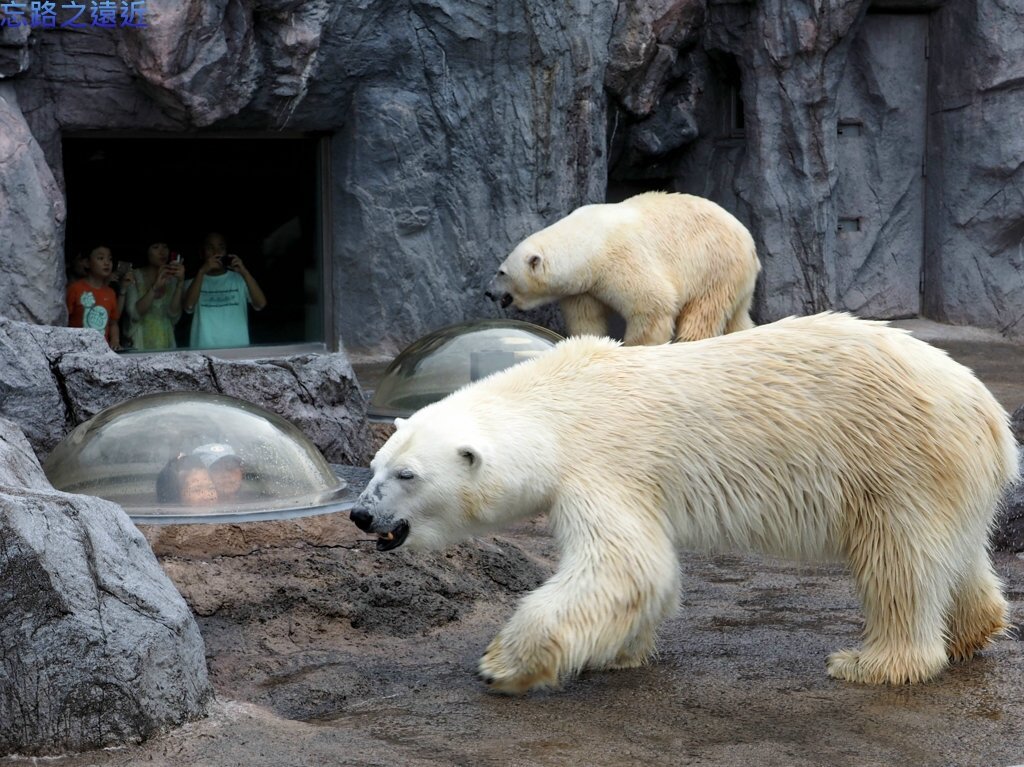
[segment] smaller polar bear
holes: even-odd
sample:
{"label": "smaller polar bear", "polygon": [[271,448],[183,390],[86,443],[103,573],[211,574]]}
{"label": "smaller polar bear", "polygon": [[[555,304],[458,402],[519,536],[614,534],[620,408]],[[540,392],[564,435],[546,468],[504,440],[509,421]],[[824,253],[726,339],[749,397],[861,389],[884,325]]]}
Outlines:
{"label": "smaller polar bear", "polygon": [[614,311],[625,320],[625,345],[645,345],[698,340],[753,327],[749,312],[760,265],[751,233],[732,215],[710,200],[686,194],[649,192],[618,203],[586,205],[522,241],[503,262],[485,292],[493,300],[527,310],[558,300],[570,335],[609,335],[609,321]]}
{"label": "smaller polar bear", "polygon": [[988,536],[1000,495],[1017,474],[1016,446],[1005,412],[973,374],[941,351],[885,325],[827,312],[690,344],[623,347],[608,339],[572,338],[539,357],[481,380],[416,413],[398,428],[372,461],[373,476],[350,515],[359,528],[379,535],[378,549],[437,547],[545,512],[562,551],[558,573],[525,599],[480,660],[480,676],[499,691],[516,692],[551,685],[585,668],[620,668],[642,665],[653,653],[657,626],[677,608],[680,586],[676,548],[759,551],[774,556],[847,563],[866,615],[863,646],[829,655],[828,672],[838,679],[869,683],[913,683],[931,679],[952,660],[967,659],[1007,627],[1007,605],[987,551]]}

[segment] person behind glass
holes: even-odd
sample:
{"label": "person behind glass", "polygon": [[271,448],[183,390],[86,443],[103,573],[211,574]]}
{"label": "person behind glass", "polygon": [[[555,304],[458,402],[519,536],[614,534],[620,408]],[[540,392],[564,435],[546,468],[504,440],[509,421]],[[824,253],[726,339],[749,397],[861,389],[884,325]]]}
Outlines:
{"label": "person behind glass", "polygon": [[258,312],[266,306],[267,301],[261,288],[237,255],[227,253],[226,240],[221,234],[213,232],[205,236],[203,252],[204,259],[194,279],[187,283],[183,303],[183,311],[193,315],[189,345],[194,348],[217,348],[247,346],[249,342],[248,315],[248,303]]}
{"label": "person behind glass", "polygon": [[119,298],[109,285],[113,268],[113,259],[110,247],[99,245],[88,251],[85,276],[71,283],[67,291],[67,306],[70,327],[92,328],[104,334],[104,338],[112,349],[117,350],[121,348],[118,321],[120,316],[119,305]]}
{"label": "person behind glass", "polygon": [[74,255],[69,261],[67,265],[67,281],[69,285],[74,281],[85,278],[88,272],[89,262],[89,253],[78,251]]}
{"label": "person behind glass", "polygon": [[175,458],[171,459],[156,477],[156,496],[159,503],[182,504],[188,506],[211,506],[216,504],[218,499],[217,491],[210,474],[203,462],[197,456],[178,454]]}
{"label": "person behind glass", "polygon": [[236,500],[242,487],[244,472],[242,462],[229,445],[221,443],[210,443],[198,447],[190,454],[200,460],[207,469],[214,485],[220,502],[231,502]]}
{"label": "person behind glass", "polygon": [[175,348],[174,325],[181,316],[184,275],[184,265],[180,259],[172,260],[168,244],[163,241],[155,241],[147,248],[147,265],[132,271],[132,282],[128,285],[126,309],[130,322],[129,331],[135,351],[148,351]]}

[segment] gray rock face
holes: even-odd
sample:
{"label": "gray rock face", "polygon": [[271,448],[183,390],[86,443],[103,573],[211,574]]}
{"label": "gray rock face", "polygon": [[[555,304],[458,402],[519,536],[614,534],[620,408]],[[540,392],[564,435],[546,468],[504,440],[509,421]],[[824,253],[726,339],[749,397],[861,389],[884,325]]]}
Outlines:
{"label": "gray rock face", "polygon": [[144,538],[117,505],[94,498],[56,492],[48,484],[27,441],[14,423],[0,418],[0,626],[0,753],[51,754],[96,748],[145,739],[165,727],[204,716],[213,693],[207,675],[203,641],[189,608],[161,569]]}
{"label": "gray rock face", "polygon": [[0,81],[0,233],[0,313],[39,323],[64,324],[66,319],[63,295],[65,284],[63,251],[64,199],[51,171],[19,108],[13,87]]}
{"label": "gray rock face", "polygon": [[4,26],[0,30],[0,80],[14,76],[28,70],[30,60],[28,42],[30,35],[30,28],[25,26],[15,27]]}
{"label": "gray rock face", "polygon": [[[15,80],[26,118],[52,166],[60,167],[60,129],[123,128],[181,130],[213,125],[220,129],[331,131],[333,248],[338,334],[348,349],[394,352],[428,330],[469,318],[495,316],[496,310],[482,294],[487,281],[514,242],[585,203],[604,199],[605,111],[602,82],[615,8],[576,1],[555,7],[545,3],[474,5],[455,0],[399,6],[383,3],[208,2],[191,1],[152,9],[152,28],[139,35],[40,35],[32,68]],[[43,83],[55,84],[61,98],[40,99]]]}
{"label": "gray rock face", "polygon": [[41,327],[0,318],[0,413],[18,423],[40,457],[47,454],[74,427],[109,406],[148,393],[182,390],[221,393],[249,401],[287,418],[311,438],[329,462],[359,465],[369,463],[371,445],[364,400],[347,357],[343,354],[299,356],[267,361],[230,361],[194,353],[118,356],[109,350],[99,333],[86,330]]}
{"label": "gray rock face", "polygon": [[[706,141],[681,168],[683,189],[720,199],[753,230],[763,266],[756,313],[762,322],[792,314],[806,314],[835,306],[835,284],[828,278],[836,247],[836,213],[830,201],[835,181],[837,107],[836,98],[852,31],[866,6],[865,0],[830,0],[811,9],[776,0],[754,4],[710,3],[704,48],[735,62],[743,105],[742,143],[714,146],[729,137],[729,126],[713,128]],[[730,94],[726,88],[719,93],[719,125]]]}
{"label": "gray rock face", "polygon": [[[1023,131],[1017,130],[1024,63],[1024,9],[996,0],[966,4],[928,0],[878,0],[829,0],[808,6],[780,1],[662,0],[646,3],[476,4],[455,0],[395,4],[280,0],[188,1],[151,8],[151,28],[138,35],[96,32],[70,35],[8,30],[0,40],[0,78],[8,77],[21,105],[5,95],[0,118],[18,153],[0,156],[0,189],[16,190],[0,214],[21,223],[19,242],[0,242],[0,273],[21,281],[0,312],[35,323],[60,320],[61,304],[59,191],[40,162],[39,148],[60,184],[62,132],[85,130],[325,131],[331,136],[330,208],[336,334],[351,351],[387,355],[439,325],[499,313],[481,294],[494,268],[520,239],[581,205],[655,187],[708,195],[739,216],[753,231],[765,266],[755,306],[760,321],[832,308],[885,317],[917,315],[996,328],[1024,338]],[[918,61],[925,44],[905,45],[904,25],[929,42],[927,64]],[[893,115],[904,107],[905,127],[894,127]]]}
{"label": "gray rock face", "polygon": [[931,197],[927,252],[933,276],[926,281],[926,310],[936,319],[997,329],[1016,338],[1024,338],[1024,152],[1024,130],[1020,121],[1024,102],[1024,8],[1018,3],[979,2],[967,5],[947,2],[932,24],[936,76],[932,78],[929,159],[929,193]]}

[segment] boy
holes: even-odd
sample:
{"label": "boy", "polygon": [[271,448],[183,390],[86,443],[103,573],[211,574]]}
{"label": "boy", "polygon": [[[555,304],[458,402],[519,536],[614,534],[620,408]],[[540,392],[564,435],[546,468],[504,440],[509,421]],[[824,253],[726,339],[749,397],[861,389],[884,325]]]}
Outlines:
{"label": "boy", "polygon": [[115,351],[120,349],[120,338],[118,322],[120,315],[117,294],[108,286],[113,268],[113,261],[110,247],[98,246],[89,251],[85,267],[85,276],[71,283],[67,292],[67,305],[70,327],[91,328],[102,332],[110,347]]}
{"label": "boy", "polygon": [[220,233],[209,233],[204,240],[204,260],[194,279],[188,283],[183,301],[183,311],[193,315],[190,338],[191,348],[218,348],[248,346],[249,342],[247,303],[257,311],[263,310],[267,302],[262,290],[237,255],[227,254],[226,239]]}
{"label": "boy", "polygon": [[216,489],[219,501],[223,502],[236,500],[242,485],[244,474],[241,460],[228,445],[221,443],[210,443],[195,448],[191,455],[199,459],[206,468]]}
{"label": "boy", "polygon": [[188,506],[214,506],[218,500],[217,491],[207,469],[201,460],[194,456],[180,454],[168,463],[157,476],[156,483],[157,502],[180,504]]}

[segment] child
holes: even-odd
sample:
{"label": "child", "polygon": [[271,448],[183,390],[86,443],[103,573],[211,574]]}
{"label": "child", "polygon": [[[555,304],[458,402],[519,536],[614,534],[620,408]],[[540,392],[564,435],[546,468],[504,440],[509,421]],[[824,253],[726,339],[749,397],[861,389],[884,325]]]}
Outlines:
{"label": "child", "polygon": [[172,261],[170,249],[165,241],[155,241],[147,249],[147,264],[129,274],[127,313],[131,320],[129,328],[134,350],[147,351],[175,348],[174,326],[181,314],[182,283],[184,275],[184,267],[180,260]]}
{"label": "child", "polygon": [[67,292],[67,306],[69,317],[69,326],[74,327],[91,328],[102,332],[110,347],[115,351],[121,349],[118,322],[120,315],[117,295],[108,285],[112,273],[113,263],[111,249],[105,246],[97,246],[90,251],[87,259],[85,276],[71,283]]}
{"label": "child", "polygon": [[188,506],[211,506],[216,504],[218,496],[210,474],[201,460],[195,456],[179,454],[167,464],[156,478],[156,494],[158,502],[180,504]]}
{"label": "child", "polygon": [[186,313],[194,314],[191,327],[190,344],[191,348],[218,348],[247,346],[249,341],[247,304],[251,304],[256,311],[262,310],[267,302],[262,290],[236,254],[227,255],[226,239],[218,233],[209,233],[204,240],[204,260],[194,279],[188,283],[183,301],[183,308]]}
{"label": "child", "polygon": [[223,502],[236,500],[242,485],[244,474],[241,460],[228,445],[221,443],[212,443],[197,447],[191,454],[200,460],[209,472],[212,481],[216,489],[219,501]]}

